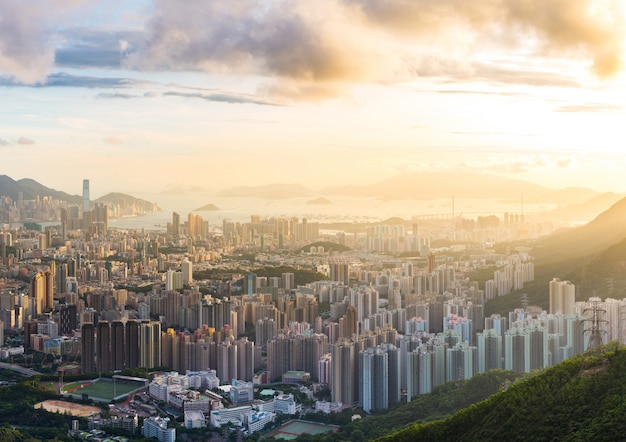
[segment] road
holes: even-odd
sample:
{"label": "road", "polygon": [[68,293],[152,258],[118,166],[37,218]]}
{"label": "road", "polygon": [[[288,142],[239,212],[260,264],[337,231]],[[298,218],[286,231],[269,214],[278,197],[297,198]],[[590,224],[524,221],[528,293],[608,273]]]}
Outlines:
{"label": "road", "polygon": [[0,368],[3,369],[8,369],[17,372],[26,376],[35,376],[40,374],[42,374],[32,369],[13,364],[0,362]]}

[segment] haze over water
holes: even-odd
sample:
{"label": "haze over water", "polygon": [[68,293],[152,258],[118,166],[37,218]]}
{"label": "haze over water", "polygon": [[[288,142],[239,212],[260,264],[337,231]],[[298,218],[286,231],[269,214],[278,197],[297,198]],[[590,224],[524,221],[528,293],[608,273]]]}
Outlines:
{"label": "haze over water", "polygon": [[[164,228],[172,219],[172,212],[178,212],[183,220],[188,213],[207,204],[213,204],[221,210],[196,212],[211,224],[221,227],[223,219],[238,222],[250,222],[250,215],[258,215],[263,218],[280,217],[287,218],[296,217],[322,223],[343,222],[374,222],[396,217],[409,221],[414,217],[433,216],[449,217],[453,214],[452,199],[412,200],[390,200],[386,201],[374,198],[340,197],[329,197],[330,204],[307,204],[313,197],[281,199],[273,199],[221,197],[169,197],[157,196],[148,200],[158,203],[163,211],[134,217],[111,219],[109,223],[110,227],[133,229],[137,228],[153,229]],[[485,199],[464,199],[454,198],[454,215],[466,218],[476,218],[480,216],[496,215],[501,218],[505,212],[516,214],[521,212],[521,202]],[[527,218],[539,212],[553,209],[556,205],[544,204],[524,204],[524,213]]]}

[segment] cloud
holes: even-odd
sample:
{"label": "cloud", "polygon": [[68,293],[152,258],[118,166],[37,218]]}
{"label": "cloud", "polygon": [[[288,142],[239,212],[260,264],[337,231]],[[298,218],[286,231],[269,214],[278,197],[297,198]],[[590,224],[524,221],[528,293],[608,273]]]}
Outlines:
{"label": "cloud", "polygon": [[107,144],[115,145],[119,145],[123,144],[123,141],[119,137],[111,135],[104,138],[103,137],[103,142]]}
{"label": "cloud", "polygon": [[17,144],[22,145],[34,145],[35,143],[35,141],[31,139],[24,137],[20,137],[16,142]]}
{"label": "cloud", "polygon": [[592,59],[595,73],[603,77],[620,70],[624,48],[624,12],[619,3],[611,0],[548,0],[538,3],[534,0],[488,0],[477,2],[462,0],[324,0],[313,2],[233,0],[225,2],[155,0],[152,16],[147,20],[145,40],[126,59],[127,66],[140,69],[198,70],[207,72],[262,75],[267,78],[266,91],[273,95],[307,99],[318,99],[342,94],[351,85],[362,82],[397,82],[420,76],[440,76],[455,79],[473,79],[509,83],[577,87],[576,81],[562,74],[533,69],[519,69],[518,64],[503,68],[496,63],[478,63],[478,55],[485,49],[515,50],[525,54]]}
{"label": "cloud", "polygon": [[7,146],[11,144],[8,140],[0,138],[0,146]]}
{"label": "cloud", "polygon": [[142,95],[123,93],[118,92],[110,93],[103,93],[96,94],[96,98],[111,99],[129,99],[140,98],[146,94]]}
{"label": "cloud", "polygon": [[208,101],[238,104],[246,104],[269,105],[275,106],[280,104],[274,102],[257,99],[257,98],[234,94],[219,92],[221,93],[206,93],[196,92],[192,93],[184,92],[169,91],[162,94],[165,96],[173,96],[191,98],[197,98]]}
{"label": "cloud", "polygon": [[[147,15],[126,29],[115,28],[113,24],[93,26],[90,14],[98,13],[97,0],[55,0],[54,10],[44,0],[3,0],[0,4],[0,75],[19,83],[31,84],[52,81],[54,85],[90,87],[78,77],[58,79],[49,74],[54,67],[91,68],[121,68],[166,71],[194,71],[254,77],[261,83],[260,93],[295,99],[318,100],[344,94],[356,83],[394,84],[420,77],[438,77],[454,81],[478,80],[488,82],[577,87],[579,83],[564,70],[552,72],[542,63],[534,63],[536,57],[590,61],[594,72],[603,78],[622,69],[626,37],[625,9],[622,0],[524,0],[318,0],[314,2],[283,0],[230,0],[226,2],[199,0],[154,0],[147,4]],[[495,50],[509,59],[508,66],[499,61],[485,62],[484,54],[493,54]]]}
{"label": "cloud", "polygon": [[177,2],[156,0],[154,13],[147,25],[145,44],[127,58],[128,66],[143,69],[163,69],[197,70],[211,72],[264,75],[270,78],[268,89],[274,92],[302,96],[325,94],[334,95],[341,86],[332,83],[349,83],[357,81],[376,81],[390,76],[396,64],[384,39],[378,39],[376,32],[368,33],[360,21],[351,16],[351,8],[336,0],[319,0],[314,3],[285,1],[259,2],[248,0],[234,0],[227,2],[186,1],[183,6]]}
{"label": "cloud", "polygon": [[54,5],[42,0],[25,1],[17,0],[3,0],[0,4],[0,65],[0,75],[24,84],[31,84],[44,81],[47,75],[54,65],[55,51],[53,35],[53,28],[62,24],[65,19],[85,2],[81,0],[55,0]]}
{"label": "cloud", "polygon": [[98,28],[72,27],[63,30],[58,35],[59,43],[55,50],[55,66],[60,67],[85,68],[93,67],[102,68],[119,68],[122,64],[124,57],[128,55],[131,46],[135,46],[137,41],[141,41],[142,35],[140,31],[115,31]]}
{"label": "cloud", "polygon": [[460,166],[463,169],[469,169],[506,174],[516,174],[525,173],[538,168],[563,167],[568,167],[574,163],[574,159],[566,158],[554,159],[545,155],[530,155],[526,156],[520,156],[505,158],[488,158],[484,160],[463,161]]}
{"label": "cloud", "polygon": [[49,86],[61,86],[95,88],[126,88],[139,85],[143,82],[127,78],[119,77],[104,77],[82,76],[60,72],[49,75],[44,85]]}
{"label": "cloud", "polygon": [[569,112],[573,113],[584,112],[594,113],[617,112],[622,112],[625,106],[616,104],[608,103],[584,103],[582,104],[578,104],[564,105],[560,106],[555,110],[558,112]]}
{"label": "cloud", "polygon": [[572,157],[561,157],[563,158],[559,158],[556,162],[556,165],[561,168],[569,168],[573,167],[576,163],[576,159]]}
{"label": "cloud", "polygon": [[504,44],[519,46],[524,43],[531,44],[536,53],[562,56],[565,52],[584,55],[593,59],[595,72],[601,76],[614,74],[622,67],[624,48],[625,20],[622,2],[611,0],[546,0],[539,2],[535,0],[487,0],[476,2],[461,0],[388,0],[383,2],[376,0],[350,0],[355,7],[361,10],[371,23],[392,33],[400,33],[426,41],[440,42],[446,38],[455,43],[468,42],[470,46],[485,37],[497,37]]}

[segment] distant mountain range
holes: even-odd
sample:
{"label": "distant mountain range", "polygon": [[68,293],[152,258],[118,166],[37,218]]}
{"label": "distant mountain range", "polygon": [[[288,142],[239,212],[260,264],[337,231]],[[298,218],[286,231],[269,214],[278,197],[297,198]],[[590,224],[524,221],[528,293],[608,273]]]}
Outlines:
{"label": "distant mountain range", "polygon": [[533,254],[542,262],[553,262],[578,256],[580,257],[599,253],[616,244],[620,243],[626,236],[626,197],[622,199],[600,214],[592,221],[580,227],[558,231],[542,239],[537,247],[533,250]]}
{"label": "distant mountain range", "polygon": [[135,215],[160,211],[161,209],[156,203],[150,202],[142,199],[136,198],[126,194],[113,192],[103,196],[95,200],[96,203],[103,203],[107,205],[111,208],[115,208],[117,215],[122,216]]}
{"label": "distant mountain range", "polygon": [[16,202],[19,198],[20,191],[24,200],[34,200],[37,196],[42,197],[47,196],[74,204],[82,204],[82,197],[77,195],[71,195],[65,192],[58,191],[47,187],[31,179],[25,178],[16,181],[5,175],[0,175],[0,195],[8,196]]}
{"label": "distant mountain range", "polygon": [[295,198],[300,197],[306,197],[314,195],[316,192],[301,185],[292,183],[288,184],[284,183],[277,183],[275,184],[257,186],[245,186],[228,189],[221,192],[219,196],[228,197],[247,197],[273,199]]}
{"label": "distant mountain range", "polygon": [[[17,201],[21,192],[23,200],[31,200],[37,197],[49,197],[73,204],[82,205],[82,197],[78,195],[71,195],[65,192],[55,190],[47,187],[31,179],[21,179],[16,181],[5,175],[0,175],[0,195],[8,196],[15,201]],[[95,200],[96,203],[105,203],[111,207],[116,206],[120,216],[135,214],[149,213],[161,210],[156,203],[151,202],[120,193],[110,193]]]}
{"label": "distant mountain range", "polygon": [[371,197],[388,200],[412,199],[421,200],[457,197],[462,198],[481,198],[502,199],[534,203],[579,204],[601,194],[596,191],[584,188],[551,189],[534,183],[493,175],[462,172],[428,172],[424,173],[406,173],[369,185],[358,185],[330,187],[319,190],[313,190],[298,184],[278,184],[238,187],[223,191],[220,195],[230,197],[283,198],[309,197],[314,195],[333,196],[339,195],[361,197]]}

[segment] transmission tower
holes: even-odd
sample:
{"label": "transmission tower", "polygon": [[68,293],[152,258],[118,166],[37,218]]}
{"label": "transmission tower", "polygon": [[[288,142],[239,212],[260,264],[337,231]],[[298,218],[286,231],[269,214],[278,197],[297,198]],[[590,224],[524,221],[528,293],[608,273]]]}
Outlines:
{"label": "transmission tower", "polygon": [[522,308],[526,309],[527,308],[529,304],[528,295],[526,294],[522,294],[520,297],[520,301]]}
{"label": "transmission tower", "polygon": [[593,349],[601,347],[603,343],[602,334],[606,334],[606,331],[600,329],[600,324],[608,324],[608,320],[600,319],[600,313],[605,314],[607,310],[601,309],[598,305],[599,301],[592,301],[592,306],[583,310],[583,314],[586,314],[589,310],[592,313],[591,318],[584,321],[587,323],[591,322],[591,327],[585,329],[585,332],[589,333],[588,349]]}

